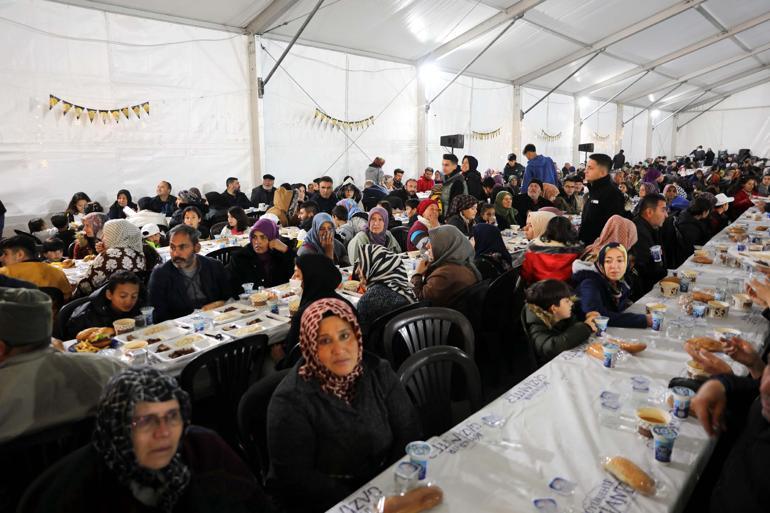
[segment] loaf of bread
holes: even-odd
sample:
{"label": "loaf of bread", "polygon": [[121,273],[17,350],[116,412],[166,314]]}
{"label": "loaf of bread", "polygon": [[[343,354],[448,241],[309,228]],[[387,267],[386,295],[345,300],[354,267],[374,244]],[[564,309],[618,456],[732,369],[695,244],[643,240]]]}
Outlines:
{"label": "loaf of bread", "polygon": [[611,474],[620,481],[630,486],[643,495],[650,496],[654,495],[656,491],[655,481],[645,472],[633,462],[623,457],[617,456],[608,459],[604,465],[605,470]]}
{"label": "loaf of bread", "polygon": [[201,308],[201,310],[205,311],[209,311],[220,307],[225,305],[225,302],[220,300],[206,305]]}
{"label": "loaf of bread", "polygon": [[713,263],[713,259],[707,256],[699,255],[693,257],[693,262],[701,264],[711,264]]}
{"label": "loaf of bread", "polygon": [[706,303],[715,299],[714,295],[708,292],[700,291],[693,291],[691,295],[693,300],[694,301],[698,301]]}
{"label": "loaf of bread", "polygon": [[384,499],[382,508],[379,510],[383,513],[418,513],[432,508],[440,504],[443,499],[443,491],[438,486],[423,486],[411,490],[405,494],[400,496],[391,496]]}

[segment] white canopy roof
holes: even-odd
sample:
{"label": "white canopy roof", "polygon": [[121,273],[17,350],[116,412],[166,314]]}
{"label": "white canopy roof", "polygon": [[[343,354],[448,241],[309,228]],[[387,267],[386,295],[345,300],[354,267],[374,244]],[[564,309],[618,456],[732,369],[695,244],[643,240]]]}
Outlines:
{"label": "white canopy roof", "polygon": [[[770,80],[770,2],[766,0],[649,0],[642,2],[627,0],[443,0],[326,0],[299,40],[304,44],[415,64],[433,62],[446,71],[459,71],[501,32],[506,31],[467,71],[468,75],[548,89],[558,86],[558,92],[604,99],[617,95],[616,102],[640,106],[655,105],[669,110],[690,109]],[[292,37],[318,0],[149,0],[58,0],[70,4],[231,31],[251,33],[284,40]],[[593,60],[562,84],[558,84],[589,59]]]}

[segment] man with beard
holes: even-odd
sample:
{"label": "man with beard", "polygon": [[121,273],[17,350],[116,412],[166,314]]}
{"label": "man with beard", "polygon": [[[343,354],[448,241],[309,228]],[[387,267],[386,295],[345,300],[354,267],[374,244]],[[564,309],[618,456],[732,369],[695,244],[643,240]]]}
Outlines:
{"label": "man with beard", "polygon": [[241,192],[238,178],[234,177],[229,177],[226,181],[226,190],[222,193],[220,197],[223,207],[229,208],[235,206],[239,206],[245,209],[252,207],[251,203],[244,193]]}
{"label": "man with beard", "polygon": [[517,223],[522,227],[527,224],[527,216],[530,211],[536,211],[544,207],[551,207],[554,205],[543,197],[543,183],[538,179],[532,178],[525,192],[518,194],[513,197],[513,207],[517,212]]}
{"label": "man with beard", "polygon": [[169,232],[169,240],[170,260],[153,270],[149,283],[150,302],[154,309],[153,315],[156,323],[190,314],[196,309],[207,309],[213,307],[215,303],[226,301],[232,295],[229,276],[222,263],[214,259],[199,255],[200,247],[197,230],[185,225],[178,225]]}

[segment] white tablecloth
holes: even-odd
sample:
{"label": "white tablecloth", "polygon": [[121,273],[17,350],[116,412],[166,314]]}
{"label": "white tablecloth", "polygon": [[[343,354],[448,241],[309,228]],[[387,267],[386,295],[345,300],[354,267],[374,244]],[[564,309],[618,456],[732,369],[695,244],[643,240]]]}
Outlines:
{"label": "white tablecloth", "polygon": [[[689,358],[682,348],[683,339],[711,332],[715,326],[727,325],[739,328],[748,340],[759,346],[768,330],[768,324],[757,307],[747,314],[730,311],[727,318],[718,321],[710,318],[677,341],[667,338],[665,332],[666,323],[673,318],[686,316],[675,299],[665,301],[668,308],[663,331],[609,328],[608,335],[645,341],[649,348],[635,356],[622,353],[616,368],[607,369],[597,360],[586,355],[583,347],[563,353],[494,401],[443,435],[428,440],[434,449],[428,467],[428,479],[444,489],[444,503],[434,509],[435,513],[454,512],[519,512],[536,511],[532,500],[540,498],[555,498],[561,511],[612,512],[675,512],[682,511],[714,445],[694,418],[679,420],[680,433],[674,448],[672,464],[654,462],[651,442],[637,434],[631,417],[639,404],[663,406],[669,379],[686,375],[685,363]],[[651,498],[642,496],[605,473],[600,464],[602,456],[625,456],[652,474],[659,486],[658,494]],[[393,466],[328,511],[338,513],[368,511],[379,495],[393,490]],[[716,265],[696,265],[688,261],[680,268],[698,271],[696,286],[713,286],[718,277],[748,277],[748,272]],[[491,443],[495,429],[484,424],[481,418],[491,414],[509,418],[502,434],[505,445]],[[561,496],[547,486],[557,476],[577,485],[571,495]],[[621,394],[621,408],[615,411],[602,407],[600,397],[604,390]],[[647,376],[651,382],[650,394],[635,395],[631,387],[631,376]],[[657,287],[629,310],[644,313],[644,303],[663,301]],[[715,245],[726,240],[726,233],[722,231],[706,247],[715,251]],[[739,364],[734,369],[745,372]],[[748,220],[748,212],[740,221]]]}

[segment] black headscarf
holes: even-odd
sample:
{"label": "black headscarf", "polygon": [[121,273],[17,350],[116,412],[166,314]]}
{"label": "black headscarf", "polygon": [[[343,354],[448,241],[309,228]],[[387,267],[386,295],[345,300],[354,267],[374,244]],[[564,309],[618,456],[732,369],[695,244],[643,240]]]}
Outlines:
{"label": "black headscarf", "polygon": [[512,258],[502,238],[501,233],[498,227],[494,225],[486,223],[481,223],[474,226],[473,233],[475,244],[474,246],[476,258],[486,254],[499,254],[501,258],[512,264]]}
{"label": "black headscarf", "polygon": [[[132,423],[136,404],[140,402],[163,402],[175,399],[179,402],[181,415],[186,429],[191,417],[191,406],[188,394],[180,388],[175,379],[153,368],[147,367],[131,367],[112,377],[105,388],[96,411],[96,424],[93,436],[93,445],[96,451],[117,480],[134,492],[136,486],[152,489],[158,497],[157,507],[162,511],[167,512],[172,510],[190,481],[190,471],[178,451],[167,466],[159,470],[151,470],[139,466],[134,452],[132,438]],[[178,450],[183,445],[180,439]]]}
{"label": "black headscarf", "polygon": [[467,159],[468,159],[469,167],[469,171],[477,171],[478,165],[478,160],[473,156],[469,155],[465,155],[462,160]]}

